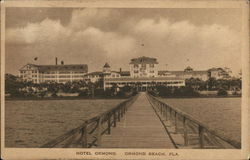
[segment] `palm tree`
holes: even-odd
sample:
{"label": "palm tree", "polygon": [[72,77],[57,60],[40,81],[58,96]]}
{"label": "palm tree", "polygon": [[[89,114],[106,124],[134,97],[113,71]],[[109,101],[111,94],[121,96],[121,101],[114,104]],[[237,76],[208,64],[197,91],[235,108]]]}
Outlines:
{"label": "palm tree", "polygon": [[212,77],[213,78],[209,78],[207,81],[208,90],[212,90],[216,88],[217,83],[216,79]]}

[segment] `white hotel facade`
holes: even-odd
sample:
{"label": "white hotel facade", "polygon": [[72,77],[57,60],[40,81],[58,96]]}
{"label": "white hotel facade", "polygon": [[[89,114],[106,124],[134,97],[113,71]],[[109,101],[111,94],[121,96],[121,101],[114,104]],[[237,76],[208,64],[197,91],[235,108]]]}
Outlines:
{"label": "white hotel facade", "polygon": [[[176,87],[185,86],[185,79],[183,78],[166,75],[167,76],[162,76],[160,77],[158,73],[158,63],[156,58],[152,58],[143,56],[138,58],[131,59],[131,62],[129,63],[130,67],[129,75],[125,76],[121,76],[118,78],[116,78],[104,76],[104,89],[106,88],[110,88],[115,85],[115,86],[122,87],[126,85],[135,87],[139,89],[140,90],[146,90],[154,85],[159,84],[169,86],[174,86]],[[122,70],[121,73],[122,75]]]}
{"label": "white hotel facade", "polygon": [[72,65],[42,65],[28,64],[24,66],[19,70],[19,77],[26,81],[31,81],[34,83],[54,82],[60,83],[71,82],[79,80],[83,80],[84,75],[87,74],[88,70],[88,66],[84,64]]}

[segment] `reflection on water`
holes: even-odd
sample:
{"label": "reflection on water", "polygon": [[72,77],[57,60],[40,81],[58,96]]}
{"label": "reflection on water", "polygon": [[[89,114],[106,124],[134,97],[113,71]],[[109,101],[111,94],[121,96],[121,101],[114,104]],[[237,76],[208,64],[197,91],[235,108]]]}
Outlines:
{"label": "reflection on water", "polygon": [[5,127],[6,147],[38,147],[47,142],[66,132],[67,131],[77,127],[84,122],[84,120],[92,117],[97,115],[102,112],[114,107],[118,104],[124,100],[43,100],[41,101],[6,101],[5,106]]}

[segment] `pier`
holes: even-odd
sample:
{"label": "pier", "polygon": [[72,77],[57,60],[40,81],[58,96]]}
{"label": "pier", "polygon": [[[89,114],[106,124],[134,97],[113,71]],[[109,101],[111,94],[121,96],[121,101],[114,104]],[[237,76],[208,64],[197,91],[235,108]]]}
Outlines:
{"label": "pier", "polygon": [[137,99],[130,107],[126,114],[117,127],[112,130],[111,134],[103,136],[102,141],[102,145],[99,147],[106,148],[163,148],[175,148],[175,147],[161,122],[153,109],[146,96],[146,93],[141,93]]}
{"label": "pier", "polygon": [[237,149],[241,148],[241,144],[230,139],[218,133],[200,122],[191,116],[161,101],[157,98],[145,92],[140,92],[140,93],[124,101],[115,107],[101,114],[86,121],[81,126],[77,127],[41,146],[41,148],[93,148],[91,147],[100,148],[163,148],[174,149],[181,148],[185,149],[189,148],[196,149],[202,148],[203,149],[219,149],[226,148],[230,149],[237,148]]}

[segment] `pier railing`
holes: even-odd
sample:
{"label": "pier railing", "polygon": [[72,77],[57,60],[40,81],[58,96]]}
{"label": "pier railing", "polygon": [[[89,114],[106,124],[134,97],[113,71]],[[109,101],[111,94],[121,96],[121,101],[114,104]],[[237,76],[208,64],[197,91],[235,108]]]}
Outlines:
{"label": "pier railing", "polygon": [[136,99],[138,95],[136,95],[124,101],[115,107],[97,116],[87,120],[81,125],[78,127],[69,131],[58,137],[52,140],[41,146],[41,148],[83,148],[100,147],[101,145],[101,141],[103,133],[104,134],[110,134],[111,132],[112,127],[116,127],[117,123],[118,122],[119,122],[126,112],[128,108]]}
{"label": "pier railing", "polygon": [[[168,128],[172,128],[173,132],[172,134],[179,135],[177,134],[182,135],[181,137],[183,138],[183,142],[182,146],[175,144],[179,148],[197,148],[216,149],[229,148],[227,149],[233,148],[240,149],[242,144],[236,141],[232,140],[224,135],[221,134],[202,123],[190,115],[185,113],[177,108],[174,108],[163,102],[157,98],[149,94],[147,96],[154,109],[157,109],[157,113],[160,114],[160,118],[164,120],[165,122],[165,128],[168,124]],[[173,137],[172,139],[174,141],[175,141]],[[169,135],[171,136],[170,132]]]}

